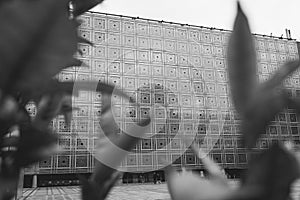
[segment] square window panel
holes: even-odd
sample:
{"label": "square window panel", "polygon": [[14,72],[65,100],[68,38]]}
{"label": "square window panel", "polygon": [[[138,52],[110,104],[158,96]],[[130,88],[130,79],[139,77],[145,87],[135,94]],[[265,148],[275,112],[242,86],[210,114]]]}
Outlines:
{"label": "square window panel", "polygon": [[244,164],[242,163],[247,163],[247,158],[246,154],[237,154],[238,163]]}
{"label": "square window panel", "polygon": [[134,47],[135,45],[135,40],[134,36],[130,36],[127,35],[123,36],[123,42],[124,46],[130,47]]}
{"label": "square window panel", "polygon": [[138,34],[143,35],[148,35],[149,33],[149,29],[148,24],[142,23],[138,23],[137,25],[137,29],[136,29]]}
{"label": "square window panel", "polygon": [[116,20],[108,20],[108,28],[109,30],[119,32],[120,30],[120,21]]}
{"label": "square window panel", "polygon": [[137,39],[137,43],[139,48],[149,48],[149,39],[144,37],[138,37]]}
{"label": "square window panel", "polygon": [[194,155],[186,155],[186,164],[188,164],[192,165],[196,164],[196,159]]}
{"label": "square window panel", "polygon": [[123,30],[126,34],[127,33],[131,34],[135,32],[135,24],[132,22],[126,21],[124,22],[123,23]]}
{"label": "square window panel", "polygon": [[175,52],[176,48],[176,42],[172,40],[166,40],[164,46],[165,50],[172,52]]}
{"label": "square window panel", "polygon": [[51,156],[43,160],[39,161],[39,168],[43,169],[47,168],[45,169],[53,167],[52,166],[52,157]]}
{"label": "square window panel", "polygon": [[68,155],[64,156],[58,156],[57,159],[57,164],[58,168],[69,168],[70,166],[70,156],[66,156]]}
{"label": "square window panel", "polygon": [[134,166],[138,164],[136,155],[129,155],[128,154],[127,159],[126,161],[128,162],[126,162],[128,166]]}
{"label": "square window panel", "polygon": [[108,41],[108,44],[111,45],[120,45],[121,43],[121,38],[119,34],[113,34],[109,33],[107,37]]}
{"label": "square window panel", "polygon": [[152,49],[159,50],[161,50],[163,45],[161,40],[159,39],[152,39],[151,41],[151,45]]}
{"label": "square window panel", "polygon": [[152,157],[152,155],[143,155],[142,158],[142,165],[148,165],[152,166],[153,162]]}
{"label": "square window panel", "polygon": [[134,75],[136,74],[136,70],[135,65],[134,63],[124,63],[123,67],[124,65],[123,74],[126,75]]}
{"label": "square window panel", "polygon": [[173,163],[171,164],[176,165],[181,165],[182,163],[182,159],[181,155],[177,154],[179,155],[172,154],[172,159]]}
{"label": "square window panel", "polygon": [[234,162],[234,154],[225,154],[225,159],[226,163],[231,164],[235,163]]}
{"label": "square window panel", "polygon": [[108,27],[105,26],[107,26],[106,21],[104,18],[94,17],[94,24],[93,22],[94,26],[94,29],[97,30],[104,30]]}
{"label": "square window panel", "polygon": [[88,167],[88,157],[87,155],[79,156],[81,155],[76,155],[76,158],[75,163],[76,167],[80,168],[84,168]]}
{"label": "square window panel", "polygon": [[145,65],[141,64],[138,66],[139,75],[143,75],[147,76],[151,75],[149,68],[149,65]]}
{"label": "square window panel", "polygon": [[164,31],[164,33],[165,37],[170,38],[176,37],[175,36],[175,29],[171,27],[166,27]]}
{"label": "square window panel", "polygon": [[213,154],[212,156],[214,161],[217,163],[222,163],[222,159],[221,154]]}

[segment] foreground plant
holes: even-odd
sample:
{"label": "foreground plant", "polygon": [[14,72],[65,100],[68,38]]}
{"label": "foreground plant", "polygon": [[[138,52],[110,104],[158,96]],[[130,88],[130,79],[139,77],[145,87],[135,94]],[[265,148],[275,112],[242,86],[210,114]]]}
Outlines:
{"label": "foreground plant", "polygon": [[[0,113],[0,200],[11,199],[15,194],[21,169],[44,159],[57,151],[57,145],[58,135],[48,128],[50,121],[58,115],[65,115],[66,124],[70,124],[72,108],[72,95],[78,95],[79,90],[90,90],[109,94],[113,93],[129,98],[126,94],[110,85],[96,82],[61,82],[54,77],[65,68],[82,65],[81,61],[73,57],[77,50],[77,42],[92,44],[77,35],[77,29],[80,24],[76,17],[102,2],[94,0],[73,0],[73,15],[70,15],[69,8],[70,0],[14,0],[12,1],[0,1],[0,23],[1,27],[0,40]],[[25,106],[30,102],[36,103],[37,111],[34,117],[30,116]],[[109,177],[115,171],[105,171]]]}
{"label": "foreground plant", "polygon": [[257,67],[256,52],[252,35],[249,26],[248,21],[239,4],[238,5],[238,13],[234,24],[234,28],[229,41],[228,52],[228,68],[229,80],[232,98],[233,103],[237,111],[242,116],[242,122],[241,126],[243,134],[245,145],[250,148],[254,146],[261,133],[264,132],[265,128],[275,116],[286,107],[299,109],[297,99],[294,99],[288,96],[286,89],[282,85],[283,81],[296,70],[299,68],[300,64],[299,60],[288,62],[283,65],[270,79],[263,83],[259,84],[257,78]]}
{"label": "foreground plant", "polygon": [[[286,63],[266,82],[259,84],[256,77],[257,62],[255,49],[247,18],[238,3],[238,12],[235,21],[233,31],[229,40],[228,53],[228,68],[230,87],[234,106],[242,118],[242,130],[245,146],[249,148],[253,147],[261,134],[274,116],[286,107],[295,108],[299,113],[299,100],[289,97],[284,87],[282,87],[282,82],[300,66],[299,60]],[[204,164],[210,175],[210,180],[203,179],[196,175],[189,173],[177,173],[169,169],[168,182],[168,186],[172,199],[223,200],[286,200],[290,198],[291,185],[296,179],[300,177],[299,164],[294,155],[279,144],[273,144],[270,149],[263,152],[256,158],[251,160],[247,174],[241,181],[241,186],[237,188],[231,188],[228,183],[224,178],[218,166],[205,154],[194,146],[191,147]]]}
{"label": "foreground plant", "polygon": [[265,151],[249,164],[249,170],[246,176],[242,178],[240,187],[232,187],[227,179],[223,175],[218,165],[199,149],[193,146],[194,153],[199,157],[205,166],[209,173],[209,179],[206,179],[192,173],[187,172],[183,173],[178,173],[172,170],[168,170],[168,186],[172,199],[177,200],[183,199],[196,200],[276,200],[287,200],[290,196],[291,191],[290,186],[300,175],[298,162],[292,153],[279,144],[274,144],[270,149]]}
{"label": "foreground plant", "polygon": [[[58,74],[64,69],[75,66],[81,67],[82,62],[78,59],[73,57],[78,50],[76,44],[81,43],[93,44],[77,35],[77,29],[80,24],[78,17],[82,14],[103,1],[103,0],[49,0],[27,0],[21,1],[15,0],[13,1],[0,1],[0,23],[3,28],[0,34],[0,44],[2,48],[0,52],[0,145],[0,200],[10,199],[15,195],[19,176],[21,169],[44,159],[57,151],[57,145],[58,135],[48,128],[52,119],[59,115],[64,115],[66,124],[70,125],[73,107],[72,102],[72,96],[78,96],[80,90],[85,90],[107,94],[102,97],[109,97],[103,100],[103,114],[100,120],[103,131],[98,137],[106,135],[109,140],[100,140],[101,145],[96,150],[96,157],[106,158],[111,165],[106,165],[97,160],[94,172],[88,181],[82,177],[82,199],[104,199],[118,178],[120,173],[116,170],[128,151],[139,141],[138,137],[142,134],[150,119],[136,123],[138,127],[128,131],[134,135],[124,133],[117,136],[113,130],[114,126],[112,114],[111,94],[118,95],[129,100],[129,95],[111,85],[91,81],[85,82],[80,81],[74,82],[62,82],[54,78]],[[30,102],[34,102],[37,108],[36,115],[31,117],[25,107]],[[123,153],[113,152],[115,147],[124,149]],[[70,3],[73,9],[69,10]]]}
{"label": "foreground plant", "polygon": [[147,129],[150,122],[150,118],[145,120],[137,121],[135,125],[131,127],[127,130],[121,130],[121,133],[114,132],[117,125],[114,120],[111,102],[111,95],[103,95],[102,98],[103,113],[100,119],[100,124],[102,129],[98,136],[99,138],[97,147],[95,149],[95,156],[94,154],[96,164],[93,173],[89,179],[81,178],[82,184],[82,200],[100,200],[105,199],[111,189],[114,185],[119,179],[121,175],[117,170],[121,163],[130,151],[134,147],[141,137],[145,134]]}

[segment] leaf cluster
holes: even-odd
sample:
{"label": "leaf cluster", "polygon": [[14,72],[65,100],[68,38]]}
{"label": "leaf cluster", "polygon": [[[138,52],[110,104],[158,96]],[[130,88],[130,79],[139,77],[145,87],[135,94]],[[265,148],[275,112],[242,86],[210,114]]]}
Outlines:
{"label": "leaf cluster", "polygon": [[[49,126],[50,122],[59,115],[64,115],[66,124],[70,125],[72,113],[72,96],[78,96],[80,90],[85,90],[101,92],[109,95],[113,93],[128,98],[126,94],[111,85],[92,81],[62,82],[56,78],[61,71],[70,67],[81,67],[82,61],[74,56],[78,51],[78,43],[85,43],[91,45],[93,44],[78,35],[78,28],[80,24],[79,16],[93,7],[99,4],[104,0],[14,0],[10,1],[0,0],[0,24],[2,28],[0,36],[0,121],[0,200],[10,199],[15,194],[21,169],[44,159],[54,153],[58,152],[57,141],[59,137]],[[36,105],[36,115],[32,117],[26,108],[29,102]],[[103,174],[113,174],[115,170],[97,171]],[[107,193],[110,189],[106,188],[103,193]],[[96,178],[102,176],[98,174]]]}
{"label": "leaf cluster", "polygon": [[[268,80],[260,84],[257,78],[257,63],[255,46],[247,18],[242,9],[239,3],[237,5],[237,14],[235,19],[233,31],[230,37],[227,52],[228,72],[232,101],[236,110],[242,119],[241,125],[244,144],[250,153],[261,134],[273,118],[281,111],[286,108],[294,109],[299,113],[299,99],[294,98],[289,96],[286,89],[283,85],[283,81],[297,69],[299,68],[300,64],[299,60],[287,62]],[[219,167],[200,149],[193,145],[192,148],[204,164],[210,174],[211,180],[203,179],[190,173],[183,173],[179,174],[169,169],[169,176],[168,184],[169,190],[173,199],[179,199],[232,200],[286,200],[290,198],[291,186],[294,181],[300,176],[299,163],[294,154],[280,144],[273,144],[268,150],[261,152],[259,156],[250,162],[248,172],[242,180],[240,187],[236,188],[231,188],[222,173]]]}

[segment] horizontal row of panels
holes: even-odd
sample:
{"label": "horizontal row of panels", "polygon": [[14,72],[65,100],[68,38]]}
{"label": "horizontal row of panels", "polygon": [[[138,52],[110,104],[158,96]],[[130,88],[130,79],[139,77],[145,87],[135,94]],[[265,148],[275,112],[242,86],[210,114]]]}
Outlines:
{"label": "horizontal row of panels", "polygon": [[[167,64],[151,64],[122,61],[102,59],[90,59],[80,58],[84,64],[79,68],[70,68],[61,72],[65,72],[72,73],[74,77],[78,74],[90,73],[91,72],[94,74],[114,74],[126,76],[164,76],[171,79],[178,77],[181,78],[202,78],[197,74],[193,73],[198,73],[202,74],[205,70],[211,71],[215,71],[216,74],[219,71],[227,71],[227,61],[223,58],[210,57],[188,56],[184,57],[188,62],[188,64],[169,65]],[[257,71],[258,74],[272,74],[284,65],[280,63],[258,62]],[[298,69],[294,74],[299,76],[300,72]],[[188,74],[183,72],[188,71]]]}
{"label": "horizontal row of panels", "polygon": [[[198,130],[199,125],[209,127],[209,130],[216,130],[215,132],[219,132],[217,130],[228,129],[233,130],[233,126],[239,133],[239,124],[240,126],[239,116],[230,116],[226,111],[222,113],[218,113],[217,110],[202,110],[196,111],[186,110],[188,114],[184,114],[183,117],[179,116],[178,110],[173,109],[168,112],[169,117],[161,118],[157,117],[157,118],[152,117],[152,122],[149,128],[152,131],[156,130],[160,130],[162,126],[171,127],[167,129],[173,130],[172,126],[178,126],[179,130],[189,131]],[[69,126],[66,125],[63,119],[56,120],[52,121],[51,126],[53,128],[59,132],[88,132],[99,131],[101,127],[99,121],[100,119],[95,117],[95,118],[88,116],[88,120],[86,116],[82,117],[74,117],[71,121],[71,125]],[[290,129],[289,127],[298,127],[298,120],[296,114],[292,113],[287,115],[283,114],[279,114],[270,125],[270,129],[268,133],[273,134],[280,134],[280,128],[282,133],[288,133],[297,134],[297,128]],[[134,116],[135,113],[128,112],[127,118],[123,119],[119,118],[115,118],[115,120],[118,125],[118,127],[124,130],[134,124],[137,118],[146,118],[149,114],[148,110],[141,110],[148,113],[141,113],[141,116]],[[188,113],[192,112],[192,114]]]}
{"label": "horizontal row of panels", "polygon": [[[149,136],[153,136],[157,135],[163,138],[172,137],[177,134],[180,135],[187,135],[191,134],[193,135],[197,134],[200,137],[214,135],[214,136],[227,135],[232,136],[237,135],[241,135],[241,130],[239,124],[233,125],[217,123],[203,124],[205,123],[195,123],[187,121],[181,121],[181,124],[173,123],[166,124],[162,123],[156,123],[149,126],[146,132]],[[70,128],[66,126],[61,126],[54,129],[60,134],[78,134],[82,138],[90,138],[104,132],[99,123],[95,122],[93,126],[83,126],[76,128],[74,127]],[[273,136],[280,135],[285,136],[292,135],[296,136],[299,135],[299,123],[292,123],[294,124],[284,123],[286,124],[271,125],[266,128],[265,134]],[[122,131],[126,133],[135,123],[123,122],[125,123],[117,123],[114,132],[118,133]],[[71,136],[66,137],[71,139]]]}
{"label": "horizontal row of panels", "polygon": [[[189,46],[185,52],[182,52],[182,55],[177,53],[175,50],[169,50],[165,49],[161,51],[153,49],[149,50],[150,48],[146,47],[143,49],[138,50],[129,48],[117,47],[109,47],[102,45],[96,45],[93,47],[83,44],[79,44],[79,48],[82,54],[82,57],[88,57],[92,56],[96,58],[108,58],[112,60],[137,60],[141,62],[165,63],[170,64],[187,64],[189,60],[186,60],[187,55],[203,56],[226,57],[226,52],[223,47],[219,46],[213,46],[215,47],[207,46],[201,46],[197,44],[193,45],[193,44]],[[283,56],[278,58],[278,59],[282,59],[285,57],[282,55],[288,56],[285,54],[278,54]],[[277,53],[276,56],[277,60]]]}
{"label": "horizontal row of panels", "polygon": [[[125,105],[121,108],[116,106],[116,109],[120,109],[121,114],[118,115],[124,115],[124,118],[135,118],[140,117],[142,113],[138,113],[141,111],[148,110],[153,113],[153,118],[157,118],[180,119],[188,119],[193,118],[201,120],[201,119],[206,120],[216,120],[228,122],[232,120],[240,120],[239,116],[235,114],[230,110],[223,109],[219,110],[214,110],[207,108],[204,110],[202,109],[196,110],[193,108],[171,107],[162,107],[143,109],[138,109],[135,107]],[[94,105],[94,106],[87,104],[76,104],[79,110],[73,111],[73,117],[77,120],[81,120],[81,117],[89,117],[92,121],[93,117],[100,116],[102,107],[99,105]],[[294,123],[298,122],[298,118],[296,114],[292,111],[290,112],[277,114],[272,121],[276,122],[283,122],[281,123],[289,122]],[[31,104],[32,107],[26,106],[30,113],[32,113],[32,109],[36,109],[34,105]]]}
{"label": "horizontal row of panels", "polygon": [[[141,92],[139,91],[136,95],[137,91],[126,91],[129,95],[131,100],[135,100],[140,103],[142,107],[145,106],[146,110],[153,110],[152,106],[160,106],[168,108],[177,108],[175,109],[184,108],[193,108],[196,110],[213,110],[217,107],[224,110],[233,111],[231,100],[225,93],[220,93],[218,96],[213,93],[208,93],[205,95],[200,95],[196,93],[191,94],[191,96],[187,96],[188,92],[181,93],[177,92],[166,93],[158,92],[153,93]],[[73,103],[75,105],[90,105],[91,115],[93,111],[95,116],[101,113],[101,95],[97,96],[87,94],[83,94],[77,98],[74,98]],[[119,107],[131,107],[133,103],[130,103],[128,99],[119,98],[115,98],[111,101],[114,106],[115,116],[118,117],[122,117],[126,112],[123,108],[123,110]],[[288,89],[286,94],[290,97],[300,97],[300,90],[292,90]],[[29,112],[35,113],[35,109],[31,109]],[[85,103],[89,101],[89,104]]]}
{"label": "horizontal row of panels", "polygon": [[[190,153],[185,153],[184,155],[173,153],[166,154],[159,153],[155,154],[150,154],[146,155],[138,154],[129,154],[125,160],[121,164],[122,167],[136,166],[142,168],[148,166],[148,168],[156,169],[165,164],[165,161],[171,161],[173,165],[183,166],[184,165],[196,165],[200,166],[203,164],[194,154]],[[77,170],[89,170],[94,168],[95,163],[95,159],[90,155],[83,155],[65,155],[53,156],[46,159],[42,161],[40,161],[38,165],[31,169],[31,171],[42,172],[46,170],[50,170],[55,173],[56,170],[70,170],[76,171]],[[249,160],[253,157],[259,154],[247,153],[244,151],[239,151],[233,152],[229,150],[227,151],[213,151],[209,153],[209,156],[216,162],[224,166],[228,164],[247,164]],[[26,171],[30,173],[30,169]]]}
{"label": "horizontal row of panels", "polygon": [[119,46],[134,47],[147,49],[164,50],[174,52],[174,51],[182,53],[186,53],[190,50],[192,50],[194,45],[199,45],[203,52],[204,53],[207,51],[206,48],[210,48],[225,47],[224,45],[220,44],[210,44],[191,41],[182,41],[166,39],[162,39],[145,37],[141,36],[123,35],[112,33],[108,33],[96,31],[94,32],[87,30],[79,30],[79,35],[85,38],[85,39],[89,40],[98,45],[102,44],[103,45]]}
{"label": "horizontal row of panels", "polygon": [[[81,17],[82,24],[81,24],[80,28],[84,30],[106,31],[111,32],[118,32],[123,34],[134,35],[145,35],[155,37],[161,37],[173,39],[184,40],[199,41],[209,43],[218,43],[227,44],[230,32],[226,31],[215,30],[214,28],[204,28],[173,24],[171,23],[157,22],[146,20],[142,20],[135,18],[128,18],[103,15],[95,14],[88,14]],[[295,41],[290,41],[271,38],[258,36],[255,36],[254,39],[257,47],[262,48],[266,48],[270,50],[275,50],[283,51],[287,50],[288,45],[292,46],[295,45]]]}
{"label": "horizontal row of panels", "polygon": [[111,32],[121,32],[127,34],[150,35],[154,37],[177,38],[177,39],[199,41],[199,40],[207,42],[226,43],[228,39],[229,34],[228,32],[214,31],[206,31],[198,29],[188,29],[182,26],[177,26],[167,25],[163,23],[152,23],[145,20],[134,19],[128,20],[124,20],[118,17],[107,17],[95,14],[88,15],[82,16],[80,18],[82,22],[80,28],[89,30],[93,29],[102,31],[107,30]]}
{"label": "horizontal row of panels", "polygon": [[[197,63],[197,66],[189,65],[169,65],[149,64],[141,63],[137,64],[133,62],[111,61],[103,59],[99,59],[90,61],[86,59],[82,59],[89,67],[85,66],[75,69],[70,69],[62,71],[58,77],[64,81],[79,79],[77,80],[86,80],[93,79],[93,77],[108,75],[131,76],[141,77],[146,76],[150,78],[153,77],[164,77],[167,79],[200,79],[209,81],[206,77],[208,73],[213,73],[214,75],[223,74],[227,74],[225,70],[227,69],[226,62],[223,58],[212,58],[206,57],[202,58],[198,57],[191,57],[193,63]],[[259,62],[257,70],[258,74],[262,74],[267,75],[272,74],[281,68],[283,65],[275,63]],[[299,79],[299,71],[296,71],[292,77]]]}
{"label": "horizontal row of panels", "polygon": [[[158,119],[157,122],[162,121],[166,119],[170,121],[180,122],[181,119],[185,122],[191,121],[196,123],[202,121],[213,122],[217,122],[236,123],[240,123],[240,116],[236,114],[232,114],[230,110],[222,109],[218,110],[209,108],[205,109],[196,109],[192,107],[189,108],[185,107],[165,107],[163,106],[154,108],[151,106],[141,106],[138,110],[136,107],[128,106],[113,106],[113,115],[116,121],[125,122],[127,121],[130,122],[134,119],[141,118],[139,119],[145,118],[151,116],[153,120]],[[97,123],[101,114],[101,107],[96,107],[93,109],[87,107],[87,105],[83,105],[85,106],[80,106],[81,108],[73,113],[73,119],[71,125],[77,127],[84,123]],[[282,124],[287,123],[294,123],[299,122],[295,113],[280,113],[271,121],[277,122]],[[59,127],[64,127],[63,120],[54,120],[55,125]]]}
{"label": "horizontal row of panels", "polygon": [[[129,94],[130,99],[138,101],[143,105],[148,106],[152,106],[156,104],[158,106],[173,107],[195,107],[195,109],[213,109],[217,106],[224,109],[228,109],[233,110],[231,105],[230,98],[228,98],[228,94],[219,92],[221,94],[215,95],[218,93],[206,93],[205,95],[201,95],[198,93],[193,93],[189,90],[187,91],[173,92],[163,93],[162,91],[153,93],[155,94],[150,94],[146,92],[144,93],[140,91],[126,91],[127,94]],[[88,93],[83,93],[74,99],[73,103],[80,105],[89,102],[91,106],[93,103],[97,108],[97,104],[101,104],[101,99],[99,99],[97,95],[92,95]],[[117,98],[112,100],[112,104],[116,105],[116,109],[122,105],[126,106],[130,106],[131,104],[128,99]],[[300,89],[293,90],[288,88],[287,92],[288,96],[293,97],[299,97],[300,93]],[[117,113],[122,114],[121,110],[115,110]],[[184,100],[189,99],[192,101],[181,102]],[[187,97],[188,93],[192,93],[191,96]],[[148,98],[144,96],[153,97],[154,98]]]}
{"label": "horizontal row of panels", "polygon": [[[217,74],[207,71],[204,79],[163,79],[154,77],[152,80],[152,78],[129,76],[125,76],[121,77],[116,75],[94,75],[84,74],[78,75],[78,79],[73,80],[74,81],[94,81],[95,85],[95,89],[99,81],[102,83],[108,83],[116,86],[121,89],[126,93],[130,94],[134,92],[134,93],[138,94],[145,93],[162,93],[169,94],[173,93],[178,95],[181,94],[183,95],[186,94],[205,96],[213,95],[216,96],[229,96],[229,86],[227,82],[226,74],[221,72]],[[291,94],[295,96],[300,93],[299,92],[300,85],[299,87],[300,78],[290,78],[283,81],[284,86],[289,87],[288,89]],[[98,99],[98,94],[94,91],[89,92],[87,91],[80,91],[78,98],[75,100],[80,100],[83,98],[89,98]],[[66,80],[66,82],[72,81],[74,74],[66,73],[60,74],[61,80]],[[258,78],[262,83],[268,80],[272,77],[268,75],[258,75]],[[118,99],[119,103],[121,103],[121,98]],[[132,96],[132,98],[137,98]]]}
{"label": "horizontal row of panels", "polygon": [[[154,38],[142,36],[130,35],[126,34],[121,34],[110,32],[99,31],[95,30],[95,31],[84,29],[79,29],[79,35],[86,39],[91,41],[96,44],[105,44],[115,46],[119,46],[132,47],[161,50],[163,49],[167,51],[186,53],[189,51],[189,45],[190,47],[190,51],[193,50],[192,46],[197,45],[201,45],[203,53],[207,53],[206,47],[218,47],[218,46],[226,48],[227,44],[221,43],[222,42],[207,43],[207,41],[191,40],[179,40],[167,38]],[[298,52],[295,42],[291,43],[281,43],[271,42],[269,43],[261,40],[257,40],[255,44],[256,44],[256,49],[262,51],[288,53],[293,54],[297,54]]]}
{"label": "horizontal row of panels", "polygon": [[[134,166],[138,165],[141,166],[148,165],[155,167],[154,165],[162,165],[164,164],[162,160],[172,160],[174,165],[191,164],[200,164],[200,160],[197,159],[195,155],[191,154],[187,154],[182,156],[176,154],[168,155],[161,154],[155,155],[136,155],[130,154],[122,164],[122,166]],[[61,155],[56,157],[51,157],[39,162],[38,166],[37,166],[39,170],[46,169],[53,169],[51,170],[60,169],[69,169],[74,168],[72,169],[85,168],[93,168],[95,162],[93,157],[86,155],[77,155],[73,156],[67,155]],[[247,153],[236,153],[238,154],[229,153],[219,154],[212,154],[211,156],[216,162],[221,163],[247,163]]]}
{"label": "horizontal row of panels", "polygon": [[[190,79],[185,78],[179,79],[162,79],[158,77],[148,78],[144,77],[126,76],[121,77],[116,75],[100,75],[80,74],[74,79],[74,74],[70,73],[64,72],[60,75],[60,80],[65,81],[94,81],[96,89],[97,82],[105,83],[109,83],[112,85],[114,85],[128,93],[132,93],[132,90],[138,93],[156,92],[161,93],[172,93],[176,94],[181,93],[181,94],[188,93],[188,94],[205,96],[212,94],[218,96],[229,96],[229,87],[227,81],[227,74],[221,71],[215,73],[212,71],[207,71],[203,72],[204,76],[200,78]],[[289,91],[293,92],[300,88],[299,87],[300,78],[296,77],[287,79],[282,82],[287,87],[294,87]],[[270,75],[258,74],[258,79],[262,82],[269,80],[271,77]],[[85,92],[84,91],[80,94],[90,95],[92,93],[94,97],[97,97],[97,94],[92,92]],[[189,73],[186,70],[185,73]]]}
{"label": "horizontal row of panels", "polygon": [[[215,74],[221,73],[224,74],[227,69],[227,64],[226,60],[222,58],[204,57],[193,56],[188,58],[190,65],[178,65],[156,64],[151,64],[131,62],[115,61],[117,60],[112,61],[104,59],[81,59],[84,64],[79,68],[70,68],[66,70],[63,70],[61,74],[65,73],[69,74],[69,78],[63,79],[63,77],[59,77],[63,80],[72,80],[76,78],[80,78],[81,74],[91,76],[90,73],[95,76],[107,74],[110,75],[133,76],[140,77],[146,76],[150,78],[152,77],[165,77],[166,79],[189,78],[200,79],[204,79],[204,74],[210,71],[214,71]],[[272,74],[280,69],[284,65],[280,63],[258,62],[257,70],[257,74],[262,74],[267,75]],[[296,70],[291,77],[299,79],[300,70]]]}
{"label": "horizontal row of panels", "polygon": [[[109,47],[102,45],[96,45],[93,47],[83,44],[79,44],[79,48],[82,53],[82,57],[107,58],[111,60],[134,60],[138,61],[142,63],[158,63],[188,65],[197,65],[197,63],[193,63],[189,58],[189,56],[197,56],[218,57],[223,58],[227,56],[226,51],[223,46],[213,46],[205,45],[191,44],[187,46],[185,51],[181,50],[179,54],[175,49],[164,49],[163,51],[154,49],[149,47],[143,47],[146,49],[134,49],[119,47]],[[273,53],[258,51],[256,52],[258,61],[263,62],[281,63],[285,62],[289,60],[294,60],[299,57],[297,53],[298,52],[291,54]]]}
{"label": "horizontal row of panels", "polygon": [[[187,148],[185,142],[178,138],[167,137],[161,134],[153,136],[154,138],[143,139],[133,148],[133,152],[137,154],[141,153],[143,154],[152,153],[157,150],[161,152],[168,152],[184,150]],[[198,144],[201,148],[205,148],[209,150],[234,149],[244,149],[243,142],[240,136],[224,135],[220,136],[211,134],[208,136],[199,132],[194,139],[195,144]],[[74,137],[76,138],[64,136],[59,138],[58,143],[64,152],[64,154],[71,154],[67,152],[72,149],[72,154],[81,154],[81,151],[88,150],[92,152],[96,149],[98,143],[100,142],[98,138],[78,137]],[[274,135],[269,136],[264,135],[264,137],[258,141],[255,148],[263,149],[268,147],[276,140],[280,138]],[[294,140],[298,146],[300,142],[299,137],[299,131],[294,135],[290,136],[286,135],[281,135],[280,139],[285,140]],[[157,137],[161,135],[161,139]]]}
{"label": "horizontal row of panels", "polygon": [[[103,72],[98,74],[92,73],[85,73],[62,72],[59,76],[59,80],[64,81],[89,81],[91,80],[103,82],[108,82],[122,87],[126,90],[130,90],[130,87],[137,85],[136,87],[151,87],[158,86],[172,88],[169,83],[173,83],[179,84],[197,82],[227,82],[227,72],[219,70],[217,71],[209,69],[205,70],[195,69],[191,69],[187,67],[182,67],[178,69],[174,67],[170,67],[154,66],[152,70],[148,65],[140,65],[140,67],[138,70],[137,76],[129,71],[125,71],[122,73],[121,70],[108,73]],[[136,84],[132,86],[130,84]],[[121,72],[123,75],[121,76]]]}
{"label": "horizontal row of panels", "polygon": [[139,75],[148,75],[155,74],[154,67],[162,67],[164,72],[167,73],[166,69],[172,70],[171,71],[170,75],[173,77],[176,77],[176,74],[180,75],[180,68],[187,68],[190,70],[213,70],[211,69],[221,70],[226,68],[226,59],[219,57],[209,57],[189,56],[185,55],[179,57],[179,64],[172,65],[164,64],[158,64],[152,63],[154,64],[139,63],[127,61],[123,62],[124,61],[112,60],[114,61],[103,59],[90,59],[80,58],[85,64],[91,67],[86,67],[78,68],[75,70],[68,70],[71,72],[79,72],[77,73],[88,71],[92,71],[96,73],[100,73],[104,72],[109,73],[115,73],[119,74],[123,72],[125,76],[127,72],[129,76],[134,74]]}

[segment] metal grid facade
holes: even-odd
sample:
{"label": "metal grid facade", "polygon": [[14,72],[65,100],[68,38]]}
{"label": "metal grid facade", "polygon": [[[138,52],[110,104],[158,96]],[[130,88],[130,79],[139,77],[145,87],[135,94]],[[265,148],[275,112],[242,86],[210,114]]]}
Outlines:
{"label": "metal grid facade", "polygon": [[[95,46],[79,45],[83,55],[78,57],[89,67],[73,68],[64,71],[58,76],[61,81],[78,80],[96,80],[114,84],[121,88],[138,100],[142,105],[141,109],[137,110],[128,103],[117,96],[113,96],[114,109],[118,125],[124,129],[130,122],[132,118],[141,118],[148,115],[150,109],[154,107],[155,118],[149,131],[156,135],[150,138],[142,140],[129,155],[121,165],[132,171],[140,171],[157,169],[163,165],[160,158],[167,160],[174,160],[174,166],[196,169],[202,168],[202,164],[189,149],[181,156],[181,151],[186,145],[179,139],[173,138],[180,129],[188,137],[194,137],[199,146],[212,146],[209,152],[210,156],[226,168],[245,168],[250,155],[241,147],[241,135],[239,127],[240,122],[239,117],[234,110],[229,97],[226,56],[227,43],[230,32],[214,29],[135,18],[96,13],[88,13],[81,17],[82,23],[79,30],[80,35],[93,42]],[[98,118],[101,113],[101,94],[90,92],[82,92],[79,97],[75,99],[79,108],[74,114],[70,128],[66,127],[63,118],[54,119],[52,126],[60,136],[59,143],[64,149],[64,153],[60,155],[54,155],[27,170],[27,174],[34,173],[46,174],[67,173],[83,173],[92,171],[94,164],[94,159],[90,153],[94,149],[97,136],[100,127]],[[287,60],[293,60],[299,58],[296,41],[259,36],[254,36],[257,50],[258,66],[258,77],[260,81],[265,80]],[[296,114],[292,109],[278,114],[257,144],[256,150],[265,149],[275,140],[292,140],[299,144],[299,121]],[[288,87],[291,96],[300,96],[300,71],[294,74],[283,83]],[[27,109],[34,113],[35,109],[33,105],[29,105]],[[161,123],[160,119],[167,119],[167,123]]]}

